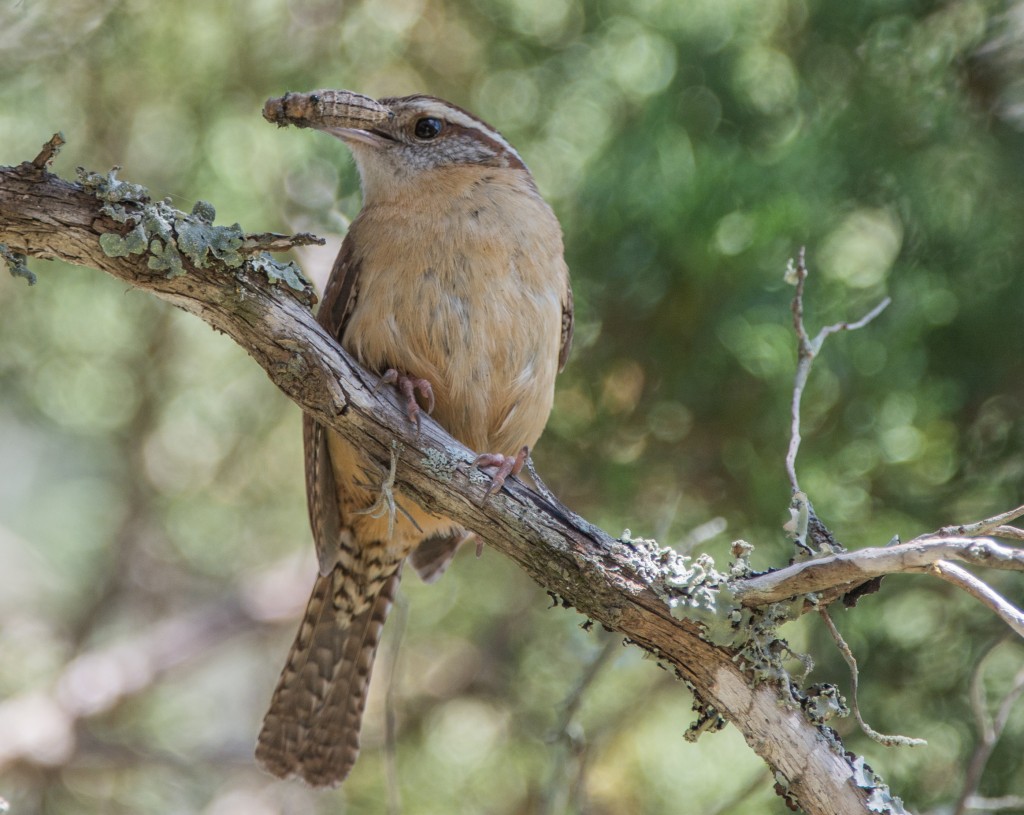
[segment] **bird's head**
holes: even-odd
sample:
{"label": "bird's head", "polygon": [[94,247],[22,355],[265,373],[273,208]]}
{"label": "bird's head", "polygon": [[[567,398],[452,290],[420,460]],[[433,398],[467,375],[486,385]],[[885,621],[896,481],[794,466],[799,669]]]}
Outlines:
{"label": "bird's head", "polygon": [[458,106],[432,96],[418,95],[377,100],[349,91],[323,90],[306,93],[289,93],[280,98],[268,100],[264,108],[264,117],[280,125],[290,124],[322,130],[344,141],[352,151],[360,172],[365,198],[421,180],[425,174],[449,168],[499,168],[521,172],[529,179],[529,173],[519,154],[495,129]]}

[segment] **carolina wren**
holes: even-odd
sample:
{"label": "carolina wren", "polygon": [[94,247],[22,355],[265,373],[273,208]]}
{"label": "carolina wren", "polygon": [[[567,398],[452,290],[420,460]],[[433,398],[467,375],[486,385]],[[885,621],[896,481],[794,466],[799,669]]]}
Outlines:
{"label": "carolina wren", "polygon": [[[555,377],[564,365],[573,339],[573,303],[560,226],[518,153],[495,129],[453,104],[425,95],[375,100],[352,92],[327,90],[268,100],[263,115],[271,121],[320,129],[344,141],[353,154],[361,180],[363,207],[350,226],[326,287],[317,319],[362,365],[401,387],[415,416],[417,392],[433,403],[433,415],[456,439],[482,454],[477,464],[495,468],[493,489],[518,467],[543,430],[552,407]],[[397,496],[404,511],[390,519],[365,511],[377,500],[365,474],[374,470],[362,452],[306,415],[304,429],[308,508],[321,569],[266,717],[255,754],[262,765],[280,778],[296,775],[315,786],[333,785],[345,779],[358,756],[360,724],[377,646],[406,558],[425,580],[437,579],[468,532]]]}

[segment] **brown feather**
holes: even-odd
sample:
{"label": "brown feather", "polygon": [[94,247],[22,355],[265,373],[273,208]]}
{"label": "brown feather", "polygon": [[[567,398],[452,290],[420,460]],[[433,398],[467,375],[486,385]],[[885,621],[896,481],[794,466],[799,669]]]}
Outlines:
{"label": "brown feather", "polygon": [[343,781],[358,757],[360,724],[368,692],[374,658],[386,618],[396,594],[400,577],[400,562],[391,574],[378,583],[379,588],[372,600],[360,602],[356,613],[353,607],[338,609],[334,602],[339,571],[318,579],[267,714],[257,743],[256,758],[271,772],[281,777],[297,776],[314,786],[330,786]]}

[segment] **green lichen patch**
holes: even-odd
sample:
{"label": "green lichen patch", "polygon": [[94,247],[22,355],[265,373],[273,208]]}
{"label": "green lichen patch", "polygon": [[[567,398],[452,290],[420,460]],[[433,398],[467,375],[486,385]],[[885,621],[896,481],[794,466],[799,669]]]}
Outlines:
{"label": "green lichen patch", "polygon": [[[669,607],[674,617],[700,623],[702,638],[716,645],[730,649],[755,683],[772,682],[787,688],[794,705],[802,703],[809,695],[799,688],[813,667],[810,657],[795,651],[778,634],[778,627],[800,615],[803,599],[773,604],[763,608],[747,609],[736,603],[728,584],[729,576],[717,570],[711,557],[705,554],[692,558],[660,546],[654,540],[634,538],[628,529],[614,545],[617,555],[630,563],[638,577],[650,587]],[[733,554],[742,562],[732,570],[744,575],[749,564],[743,565],[751,550],[749,544],[734,546]],[[799,676],[793,676],[788,669],[794,661],[803,665]]]}
{"label": "green lichen patch", "polygon": [[193,207],[191,214],[194,218],[204,223],[212,225],[216,219],[216,209],[212,203],[201,200],[197,200]]}
{"label": "green lichen patch", "polygon": [[5,262],[12,276],[26,279],[29,285],[34,285],[37,281],[36,275],[27,268],[27,257],[23,254],[15,252],[4,244],[0,244],[0,256]]}
{"label": "green lichen patch", "polygon": [[234,268],[242,265],[244,258],[238,251],[244,240],[244,234],[238,223],[228,227],[216,227],[193,216],[177,221],[178,233],[177,244],[180,251],[188,257],[200,268],[205,268],[211,255],[229,267]]}
{"label": "green lichen patch", "polygon": [[[209,202],[198,201],[188,215],[179,211],[166,200],[154,202],[144,186],[118,180],[116,167],[104,175],[78,168],[78,181],[102,203],[101,212],[129,230],[123,234],[107,232],[99,238],[100,247],[108,257],[148,254],[146,268],[170,278],[186,274],[186,262],[197,268],[208,268],[213,260],[232,269],[242,268],[247,261],[243,250],[247,237],[238,223],[226,226],[215,226],[216,210]],[[311,306],[316,300],[311,286],[293,262],[280,263],[264,252],[251,259],[249,265],[252,270],[263,273],[271,284],[285,284],[301,302]]]}
{"label": "green lichen patch", "polygon": [[145,252],[148,246],[148,241],[146,231],[142,226],[138,225],[124,236],[114,233],[105,233],[99,238],[100,245],[106,255],[110,257],[122,257],[135,254],[141,254]]}
{"label": "green lichen patch", "polygon": [[250,265],[256,270],[264,273],[271,284],[283,283],[295,293],[297,298],[306,305],[311,305],[317,301],[311,285],[305,278],[297,265],[292,262],[280,263],[266,252],[262,252],[250,261]]}
{"label": "green lichen patch", "polygon": [[[814,666],[810,657],[793,650],[785,639],[778,637],[778,628],[799,615],[798,602],[772,604],[755,610],[743,609],[739,612],[738,622],[729,645],[737,650],[737,656],[754,678],[755,683],[774,682],[789,686],[794,699],[798,700],[803,696],[798,687]],[[793,659],[803,663],[803,673],[793,685],[794,678],[785,664]]]}
{"label": "green lichen patch", "polygon": [[149,244],[150,257],[147,263],[147,267],[155,271],[163,272],[165,277],[172,278],[186,274],[182,263],[182,259],[173,242],[164,242],[158,239],[153,239]]}
{"label": "green lichen patch", "polygon": [[105,176],[80,167],[76,169],[77,178],[84,188],[91,191],[100,200],[110,203],[118,203],[127,202],[143,204],[149,202],[150,198],[149,192],[144,186],[116,179],[116,175],[120,168],[115,166]]}
{"label": "green lichen patch", "polygon": [[694,696],[692,709],[697,716],[688,728],[683,737],[687,742],[696,743],[702,734],[719,732],[726,727],[727,722],[713,705],[707,703],[701,699],[697,690],[691,683],[686,682]]}

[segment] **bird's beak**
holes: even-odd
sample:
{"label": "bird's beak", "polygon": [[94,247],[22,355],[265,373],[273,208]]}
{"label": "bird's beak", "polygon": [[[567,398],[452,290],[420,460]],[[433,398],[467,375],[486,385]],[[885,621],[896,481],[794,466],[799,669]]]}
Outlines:
{"label": "bird's beak", "polygon": [[264,119],[282,126],[290,124],[300,127],[309,127],[329,133],[348,143],[356,142],[378,147],[390,140],[380,131],[379,126],[394,116],[393,112],[386,106],[369,97],[346,90],[320,90],[306,93],[286,93],[283,97],[268,99],[263,110]]}

